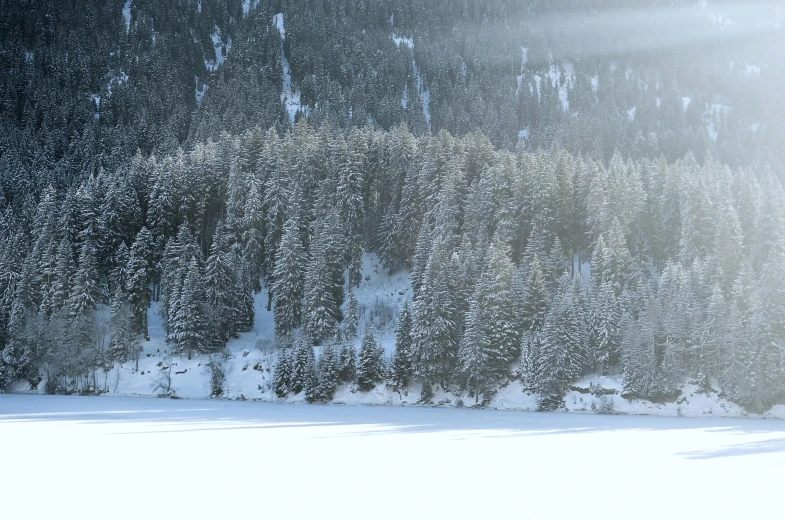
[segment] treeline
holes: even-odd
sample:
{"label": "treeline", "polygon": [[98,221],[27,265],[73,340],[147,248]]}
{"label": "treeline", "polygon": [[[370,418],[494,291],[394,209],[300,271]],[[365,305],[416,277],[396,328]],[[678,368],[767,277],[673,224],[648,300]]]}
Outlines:
{"label": "treeline", "polygon": [[[497,148],[514,150],[522,135],[528,152],[558,144],[572,153],[608,161],[616,149],[625,157],[654,159],[663,154],[671,163],[691,150],[700,158],[708,151],[721,162],[736,166],[763,159],[779,168],[785,117],[778,102],[785,62],[781,32],[760,21],[776,20],[775,6],[760,2],[734,13],[734,26],[713,27],[710,17],[727,8],[717,1],[702,10],[689,1],[662,2],[657,0],[570,2],[563,1],[471,0],[456,2],[394,0],[286,1],[256,2],[245,16],[242,0],[184,0],[166,3],[149,0],[132,0],[127,23],[123,15],[125,0],[71,1],[12,1],[0,4],[0,136],[0,197],[9,201],[33,195],[38,201],[47,185],[66,192],[100,172],[126,167],[137,150],[164,157],[226,132],[238,135],[257,126],[284,131],[292,125],[281,98],[283,79],[282,48],[291,67],[294,89],[301,91],[302,113],[315,128],[327,123],[341,130],[369,126],[387,130],[405,122],[416,136],[447,129],[453,136],[482,131]],[[283,42],[272,16],[282,12],[287,36]],[[670,26],[640,23],[647,19],[669,21]],[[225,60],[218,67],[216,52]]]}
{"label": "treeline", "polygon": [[[36,386],[45,374],[49,391],[95,391],[95,369],[136,358],[146,333],[149,300],[158,301],[168,340],[181,355],[215,352],[254,323],[253,293],[267,290],[280,346],[336,345],[357,335],[357,304],[351,289],[360,283],[362,251],[375,251],[389,271],[410,270],[413,289],[411,312],[399,324],[398,350],[391,363],[396,388],[415,383],[488,397],[509,377],[520,377],[527,389],[538,394],[543,409],[557,408],[570,382],[587,373],[622,374],[629,397],[666,398],[688,377],[720,386],[729,397],[752,410],[766,410],[782,396],[785,384],[785,196],[780,182],[768,167],[731,169],[706,156],[701,164],[690,155],[670,165],[663,159],[626,160],[616,153],[608,165],[555,148],[537,152],[497,150],[482,133],[456,138],[446,132],[418,137],[401,125],[388,132],[365,128],[345,134],[300,123],[285,135],[256,129],[163,157],[135,155],[130,168],[100,173],[67,192],[48,187],[36,205],[30,198],[5,206],[0,227],[0,310],[3,386],[22,378]],[[390,377],[377,347],[366,348],[369,374],[363,387]],[[109,342],[96,325],[111,321]]]}

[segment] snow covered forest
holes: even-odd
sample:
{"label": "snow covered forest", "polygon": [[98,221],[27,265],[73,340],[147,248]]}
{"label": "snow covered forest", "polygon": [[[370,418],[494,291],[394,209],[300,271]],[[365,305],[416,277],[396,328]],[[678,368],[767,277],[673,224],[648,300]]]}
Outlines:
{"label": "snow covered forest", "polygon": [[[280,356],[274,384],[279,395],[304,391],[310,400],[328,400],[340,382],[354,382],[364,391],[385,380],[398,389],[411,384],[469,389],[480,400],[509,378],[520,378],[544,409],[558,408],[570,383],[587,373],[622,373],[628,395],[663,400],[688,378],[720,382],[726,394],[752,411],[768,410],[785,391],[785,201],[781,183],[769,169],[740,168],[734,171],[706,157],[702,164],[690,155],[670,165],[663,159],[626,161],[616,154],[607,167],[558,149],[534,152],[496,150],[481,133],[457,139],[446,132],[417,138],[403,126],[390,130],[352,130],[348,135],[300,122],[282,137],[273,129],[222,137],[169,157],[135,156],[130,168],[88,178],[65,194],[47,187],[37,205],[21,215],[6,210],[3,226],[4,381],[23,378],[35,386],[44,376],[49,392],[94,390],[93,369],[135,357],[147,334],[147,309],[151,299],[158,302],[169,340],[181,356],[221,352],[228,339],[254,325],[253,294],[268,286]],[[392,359],[384,359],[369,329],[357,354],[350,345],[361,325],[352,289],[361,283],[359,268],[363,250],[377,252],[387,270],[410,269],[413,294],[398,316],[396,346]],[[111,305],[111,341],[99,349],[96,314],[98,305]],[[311,345],[329,345],[316,362]]]}
{"label": "snow covered forest", "polygon": [[[785,197],[782,146],[785,116],[778,100],[785,71],[780,15],[766,2],[745,10],[718,2],[592,2],[577,11],[565,2],[305,1],[182,0],[164,8],[156,1],[89,2],[0,3],[0,85],[0,391],[22,383],[45,393],[102,393],[98,375],[122,363],[138,369],[149,335],[152,304],[174,356],[204,359],[214,398],[223,395],[225,346],[271,313],[275,340],[271,390],[281,398],[298,394],[310,402],[329,402],[343,385],[366,393],[381,384],[397,394],[417,387],[420,403],[431,403],[439,391],[465,396],[480,407],[513,381],[545,410],[561,409],[573,383],[590,374],[620,377],[625,398],[675,403],[687,381],[759,414],[785,402]],[[361,265],[366,254],[374,252],[386,273],[406,275],[412,290],[401,290],[401,307],[362,313],[355,293],[368,281]],[[656,24],[644,25],[634,9],[661,9],[673,16],[672,42],[660,41]],[[395,330],[394,350],[384,351],[376,334],[380,320]],[[157,380],[156,393],[171,395],[171,361]],[[265,294],[265,309],[254,305]]]}

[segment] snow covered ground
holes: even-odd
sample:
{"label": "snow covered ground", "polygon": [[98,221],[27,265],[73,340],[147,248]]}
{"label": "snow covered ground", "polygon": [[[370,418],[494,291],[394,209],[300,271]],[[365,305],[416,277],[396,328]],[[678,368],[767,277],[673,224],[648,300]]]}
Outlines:
{"label": "snow covered ground", "polygon": [[[112,396],[154,396],[161,392],[154,385],[161,377],[162,368],[171,367],[171,388],[179,398],[204,399],[210,395],[209,374],[205,365],[210,361],[208,355],[194,355],[192,360],[170,355],[171,345],[166,343],[164,326],[157,312],[157,304],[153,304],[148,314],[150,341],[145,342],[137,370],[133,362],[118,364],[108,372],[99,372],[96,377],[99,386]],[[718,391],[704,391],[694,384],[684,384],[680,398],[670,403],[654,403],[643,400],[628,400],[623,397],[621,376],[602,376],[592,375],[575,382],[565,396],[564,404],[566,411],[589,414],[602,413],[696,417],[748,417],[743,408],[721,396]],[[267,292],[255,296],[255,321],[253,330],[242,334],[227,344],[226,378],[222,398],[229,399],[281,402],[271,389],[276,356],[273,313],[266,310]],[[411,302],[412,294],[408,272],[402,271],[389,275],[375,254],[364,254],[361,284],[354,291],[360,311],[360,330],[354,346],[359,351],[365,327],[371,326],[389,361],[394,351],[397,314],[407,300]],[[403,406],[416,405],[420,398],[421,387],[416,383],[400,394],[388,389],[384,382],[369,392],[358,392],[355,385],[343,385],[337,391],[332,401],[336,404]],[[487,406],[500,410],[534,411],[537,407],[536,395],[524,393],[521,383],[513,380],[500,388]],[[466,393],[456,395],[438,388],[432,402],[440,407],[449,408],[474,405],[474,399]],[[777,405],[762,417],[785,419],[785,405]],[[11,390],[15,393],[31,393],[27,382],[17,382]],[[305,397],[303,393],[287,397],[288,402],[303,402]],[[588,277],[589,265],[584,263],[583,272]],[[99,315],[108,321],[108,314],[103,312]],[[322,347],[315,347],[315,352],[318,357]],[[36,393],[43,392],[43,382]]]}
{"label": "snow covered ground", "polygon": [[785,460],[785,422],[764,420],[690,419],[445,409],[320,406],[251,402],[155,399],[151,398],[0,395],[0,434],[4,448],[0,485],[4,518],[52,518],[80,510],[83,518],[397,518],[560,518],[601,519],[626,518],[776,518],[779,514],[779,494]]}
{"label": "snow covered ground", "polygon": [[280,35],[281,39],[282,83],[281,101],[285,106],[291,122],[294,124],[295,118],[298,111],[303,110],[308,113],[309,108],[301,104],[300,100],[301,94],[299,89],[293,87],[290,67],[283,44],[286,37],[286,33],[283,13],[277,13],[273,18],[273,25],[275,25]]}

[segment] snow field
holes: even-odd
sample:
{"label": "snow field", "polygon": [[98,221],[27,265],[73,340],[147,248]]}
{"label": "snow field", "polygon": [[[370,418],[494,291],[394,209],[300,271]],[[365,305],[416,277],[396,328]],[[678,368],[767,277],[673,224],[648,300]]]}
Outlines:
{"label": "snow field", "polygon": [[82,511],[86,518],[244,518],[252,515],[273,518],[574,518],[589,519],[640,518],[776,518],[785,452],[785,427],[777,421],[687,419],[569,414],[528,414],[471,410],[324,406],[243,402],[128,398],[0,395],[0,435],[8,449],[0,479],[6,518],[52,518],[65,511]]}

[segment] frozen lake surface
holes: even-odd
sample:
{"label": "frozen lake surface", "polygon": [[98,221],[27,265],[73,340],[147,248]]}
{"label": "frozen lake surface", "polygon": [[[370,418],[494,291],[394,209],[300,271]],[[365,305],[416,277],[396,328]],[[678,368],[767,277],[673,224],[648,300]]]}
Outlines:
{"label": "frozen lake surface", "polygon": [[410,407],[324,406],[296,404],[119,397],[63,397],[28,395],[0,395],[1,507],[4,518],[225,518],[431,518],[494,518],[537,519],[560,518],[759,518],[780,516],[782,483],[785,478],[785,422],[777,420],[703,419],[552,413],[534,413]]}

